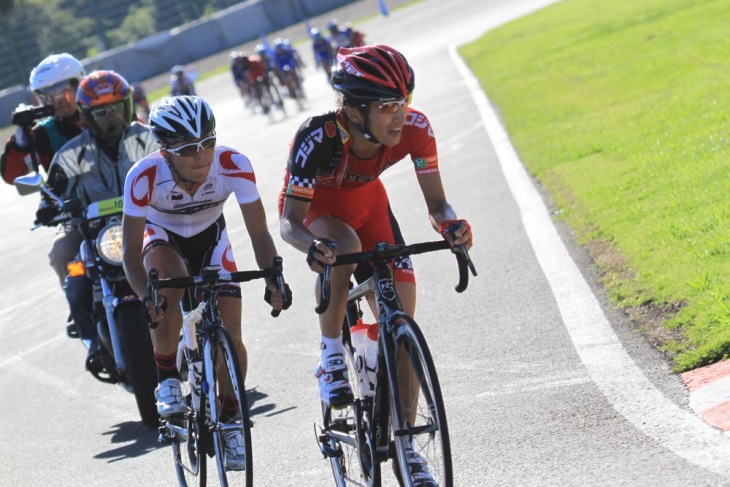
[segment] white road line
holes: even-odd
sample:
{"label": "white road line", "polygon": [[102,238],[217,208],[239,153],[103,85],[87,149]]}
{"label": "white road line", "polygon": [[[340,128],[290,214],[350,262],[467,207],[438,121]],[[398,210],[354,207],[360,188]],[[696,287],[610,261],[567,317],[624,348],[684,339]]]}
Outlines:
{"label": "white road line", "polygon": [[64,334],[58,334],[51,338],[36,344],[32,347],[22,351],[18,351],[17,353],[6,358],[0,361],[0,369],[4,368],[13,363],[21,361],[24,357],[44,348],[49,345],[60,340],[67,336]]}
{"label": "white road line", "polygon": [[617,411],[636,427],[676,454],[701,467],[724,476],[730,476],[730,441],[718,430],[710,426],[689,411],[681,408],[661,393],[644,375],[624,349],[611,327],[594,295],[567,251],[538,192],[530,179],[486,95],[456,50],[456,46],[450,44],[449,53],[468,86],[498,157],[504,176],[522,215],[523,224],[539,263],[551,287],[565,325],[577,351],[591,378]]}

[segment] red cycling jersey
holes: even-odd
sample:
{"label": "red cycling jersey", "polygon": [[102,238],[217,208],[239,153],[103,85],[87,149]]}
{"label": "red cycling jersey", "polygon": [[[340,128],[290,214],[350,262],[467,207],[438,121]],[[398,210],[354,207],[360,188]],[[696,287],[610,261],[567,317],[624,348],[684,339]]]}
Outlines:
{"label": "red cycling jersey", "polygon": [[256,55],[248,55],[248,74],[250,78],[251,82],[256,82],[258,78],[265,76],[266,71],[266,67],[260,56]]}
{"label": "red cycling jersey", "polygon": [[[291,146],[287,169],[279,198],[279,214],[283,212],[285,197],[312,202],[304,220],[305,226],[321,216],[331,216],[345,221],[356,231],[364,250],[371,249],[378,242],[403,243],[397,223],[390,210],[388,198],[379,176],[385,170],[410,155],[416,174],[439,172],[436,142],[430,123],[423,113],[409,107],[399,143],[391,147],[383,146],[379,154],[370,159],[364,160],[356,156],[350,149],[353,141],[347,121],[340,110],[313,117],[304,122],[295,136]],[[396,280],[414,281],[410,261],[404,261],[396,272]]]}

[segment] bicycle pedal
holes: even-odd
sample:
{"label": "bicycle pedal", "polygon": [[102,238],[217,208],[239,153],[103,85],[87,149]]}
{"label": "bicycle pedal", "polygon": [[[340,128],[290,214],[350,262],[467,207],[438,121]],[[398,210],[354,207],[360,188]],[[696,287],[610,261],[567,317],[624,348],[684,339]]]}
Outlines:
{"label": "bicycle pedal", "polygon": [[158,429],[158,443],[165,444],[171,444],[172,442],[172,437],[171,437],[167,428],[165,424],[161,424]]}

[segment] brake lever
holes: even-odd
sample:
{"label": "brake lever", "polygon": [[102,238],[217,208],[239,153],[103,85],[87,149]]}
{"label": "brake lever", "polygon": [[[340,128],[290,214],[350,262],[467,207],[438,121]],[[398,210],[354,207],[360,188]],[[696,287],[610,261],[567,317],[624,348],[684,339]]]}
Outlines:
{"label": "brake lever", "polygon": [[329,280],[330,278],[331,266],[327,265],[324,265],[324,270],[320,278],[320,303],[316,306],[315,311],[318,314],[323,314],[327,309],[329,305],[330,295],[330,284]]}

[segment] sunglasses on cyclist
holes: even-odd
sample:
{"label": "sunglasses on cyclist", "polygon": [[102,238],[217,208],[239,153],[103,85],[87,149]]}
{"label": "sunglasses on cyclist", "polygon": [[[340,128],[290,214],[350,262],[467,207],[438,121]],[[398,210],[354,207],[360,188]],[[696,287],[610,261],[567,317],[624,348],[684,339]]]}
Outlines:
{"label": "sunglasses on cyclist", "polygon": [[124,109],[124,101],[108,104],[98,108],[94,108],[90,109],[91,115],[95,118],[105,118],[111,113],[119,114],[123,113]]}
{"label": "sunglasses on cyclist", "polygon": [[190,157],[195,155],[201,151],[213,149],[216,144],[216,135],[214,131],[211,135],[197,142],[190,143],[174,148],[165,148],[166,151],[183,157]]}
{"label": "sunglasses on cyclist", "polygon": [[384,103],[377,105],[378,111],[382,113],[392,114],[398,112],[403,106],[407,107],[411,102],[412,98],[412,94],[409,94],[407,97],[399,100]]}
{"label": "sunglasses on cyclist", "polygon": [[37,97],[41,103],[46,104],[44,105],[52,104],[55,98],[65,95],[67,91],[72,89],[70,84],[68,80],[64,80],[47,87],[35,91]]}

